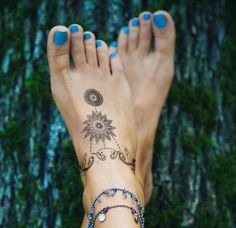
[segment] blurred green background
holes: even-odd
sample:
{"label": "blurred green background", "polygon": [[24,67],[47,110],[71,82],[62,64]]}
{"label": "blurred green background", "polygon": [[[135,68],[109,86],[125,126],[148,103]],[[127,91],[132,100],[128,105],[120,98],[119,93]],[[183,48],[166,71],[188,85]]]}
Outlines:
{"label": "blurred green background", "polygon": [[147,208],[146,221],[146,228],[167,227],[236,227],[236,72],[236,17],[235,2],[231,0],[184,0],[180,1],[142,0],[38,0],[31,1],[25,0],[13,1],[2,0],[0,10],[0,183],[0,227],[80,227],[83,216],[83,210],[81,198],[83,190],[81,185],[78,165],[70,139],[60,116],[51,97],[49,83],[49,73],[46,57],[46,43],[48,32],[53,25],[62,24],[68,26],[72,23],[79,23],[109,43],[116,38],[120,28],[127,23],[129,19],[144,10],[154,11],[160,9],[164,9],[170,12],[176,22],[177,34],[175,79],[166,105],[162,114],[155,145],[155,153],[153,163],[153,171],[155,188],[151,202]]}

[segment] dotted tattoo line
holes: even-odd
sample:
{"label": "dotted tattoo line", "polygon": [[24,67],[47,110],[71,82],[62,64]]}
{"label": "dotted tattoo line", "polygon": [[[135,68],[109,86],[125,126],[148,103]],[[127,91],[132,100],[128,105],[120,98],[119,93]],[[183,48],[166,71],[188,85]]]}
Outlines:
{"label": "dotted tattoo line", "polygon": [[[86,103],[94,107],[94,112],[93,110],[91,114],[87,115],[87,120],[83,123],[85,126],[81,132],[85,134],[84,138],[89,138],[90,141],[89,146],[89,156],[86,152],[83,158],[82,164],[80,168],[82,176],[93,164],[96,158],[101,161],[105,161],[107,159],[107,155],[104,154],[105,151],[110,151],[110,159],[114,160],[118,158],[125,164],[129,166],[134,170],[135,164],[135,160],[131,158],[131,154],[126,147],[123,152],[117,140],[114,131],[116,129],[112,124],[113,120],[108,119],[106,115],[99,111],[97,107],[103,105],[103,97],[101,93],[94,89],[87,89],[84,94],[84,99]],[[92,151],[93,147],[93,139],[97,145],[101,141],[104,146],[95,152]],[[111,148],[106,146],[105,142],[106,140],[111,141],[112,139],[115,143],[118,149]]]}

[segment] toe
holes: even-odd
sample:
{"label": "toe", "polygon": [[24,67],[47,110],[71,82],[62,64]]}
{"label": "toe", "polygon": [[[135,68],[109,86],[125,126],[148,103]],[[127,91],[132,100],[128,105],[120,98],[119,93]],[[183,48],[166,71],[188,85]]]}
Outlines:
{"label": "toe", "polygon": [[139,36],[139,20],[138,18],[134,18],[130,20],[129,24],[129,28],[128,45],[128,53],[131,53],[136,50]]}
{"label": "toe", "polygon": [[118,40],[118,52],[120,56],[122,56],[126,54],[127,52],[128,44],[128,40],[129,28],[130,27],[126,26],[122,28],[119,35]]}
{"label": "toe", "polygon": [[165,11],[156,11],[158,12],[154,13],[152,22],[155,39],[155,50],[157,53],[161,53],[167,55],[173,54],[174,53],[175,33],[175,28],[174,23],[170,15],[170,14]]}
{"label": "toe", "polygon": [[113,76],[119,75],[119,74],[123,73],[123,66],[121,62],[121,60],[117,52],[112,52],[110,55],[110,68]]}
{"label": "toe", "polygon": [[149,52],[151,43],[152,35],[152,29],[151,24],[152,14],[149,12],[144,12],[139,15],[140,26],[139,33],[139,39],[138,50],[143,54],[145,54]]}
{"label": "toe", "polygon": [[97,54],[98,62],[99,66],[103,71],[108,72],[109,72],[109,57],[108,48],[107,44],[103,41],[101,40],[97,40],[96,42]]}
{"label": "toe", "polygon": [[89,32],[85,32],[84,35],[84,41],[85,51],[86,59],[88,64],[94,67],[96,67],[98,66],[97,57],[95,42],[95,37],[93,33]]}
{"label": "toe", "polygon": [[58,73],[63,70],[67,68],[69,68],[69,58],[70,38],[70,34],[68,28],[67,28],[63,26],[56,26],[51,29],[51,30],[48,37],[47,49],[47,53],[50,69],[51,72]]}
{"label": "toe", "polygon": [[83,33],[83,29],[80,25],[74,24],[70,26],[71,42],[71,51],[74,63],[76,67],[80,66],[86,63],[85,50],[84,51]]}
{"label": "toe", "polygon": [[116,41],[112,41],[110,44],[109,49],[109,54],[111,54],[113,52],[117,52],[117,42]]}

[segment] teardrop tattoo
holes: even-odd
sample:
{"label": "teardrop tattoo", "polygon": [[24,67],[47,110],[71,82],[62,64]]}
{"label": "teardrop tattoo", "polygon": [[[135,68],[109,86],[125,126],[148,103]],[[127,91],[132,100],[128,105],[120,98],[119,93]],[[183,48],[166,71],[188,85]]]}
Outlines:
{"label": "teardrop tattoo", "polygon": [[[135,167],[135,159],[133,159],[129,150],[125,147],[124,152],[121,148],[116,139],[116,136],[114,132],[116,128],[112,124],[112,120],[108,119],[107,115],[96,109],[103,104],[104,100],[102,94],[98,91],[94,89],[87,89],[84,94],[84,99],[87,104],[94,107],[92,113],[87,115],[87,120],[83,122],[84,126],[82,133],[85,139],[89,139],[90,143],[90,152],[84,155],[82,164],[80,165],[81,175],[83,175],[90,168],[91,168],[94,163],[95,159],[97,159],[100,161],[104,161],[108,158],[113,160],[118,159],[128,166],[130,166],[134,171]],[[104,145],[98,150],[94,152],[92,148],[93,143],[98,144],[100,141]],[[117,148],[111,148],[106,146],[105,143],[107,141],[114,141]],[[109,156],[105,155],[105,152],[109,152],[111,154]]]}

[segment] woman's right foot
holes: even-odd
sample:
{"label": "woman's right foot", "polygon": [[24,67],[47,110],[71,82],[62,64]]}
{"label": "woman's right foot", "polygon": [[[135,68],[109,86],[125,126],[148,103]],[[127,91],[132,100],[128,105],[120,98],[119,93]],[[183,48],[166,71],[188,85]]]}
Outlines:
{"label": "woman's right foot", "polygon": [[[153,186],[152,177],[152,167],[153,147],[156,130],[161,112],[167,96],[172,80],[174,72],[174,55],[175,33],[175,28],[174,23],[170,15],[164,11],[159,11],[153,14],[146,12],[141,13],[138,18],[131,19],[128,27],[124,27],[120,32],[118,40],[118,47],[114,41],[110,47],[110,51],[118,51],[119,55],[123,61],[126,77],[130,85],[133,101],[136,123],[138,139],[138,147],[136,157],[136,176],[143,187],[145,195],[145,203],[148,203],[151,196]],[[154,50],[151,50],[151,41],[154,36]]]}
{"label": "woman's right foot", "polygon": [[[136,148],[136,133],[130,89],[124,75],[123,68],[118,55],[114,52],[109,56],[107,44],[102,41],[96,41],[94,35],[88,31],[84,33],[82,27],[78,25],[72,25],[70,30],[63,26],[56,26],[50,32],[48,40],[48,58],[50,69],[51,90],[55,101],[69,131],[79,161],[85,189],[83,198],[85,210],[88,214],[89,207],[96,195],[105,188],[111,188],[116,187],[128,189],[136,194],[142,203],[143,201],[142,190],[133,173]],[[114,215],[114,221],[117,226],[123,222]],[[73,66],[70,62],[70,52],[73,59]],[[125,217],[126,210],[120,209]],[[137,227],[132,221],[130,227]]]}

